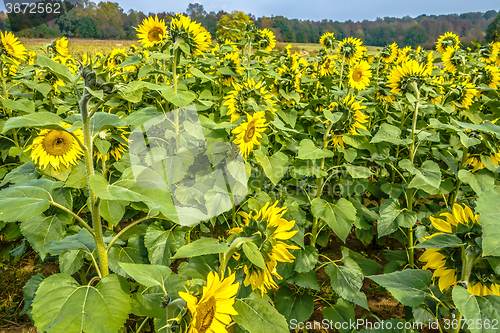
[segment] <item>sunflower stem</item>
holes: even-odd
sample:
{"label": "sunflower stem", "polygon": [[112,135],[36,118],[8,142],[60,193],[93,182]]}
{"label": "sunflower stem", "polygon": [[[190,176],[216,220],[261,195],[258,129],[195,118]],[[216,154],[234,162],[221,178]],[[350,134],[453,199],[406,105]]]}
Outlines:
{"label": "sunflower stem", "polygon": [[[0,61],[1,67],[0,75],[2,80],[2,84],[4,95],[4,100],[8,99],[8,92],[4,75],[4,71],[5,69],[3,61]],[[16,130],[14,129],[12,130],[13,134],[13,139],[15,144],[17,148],[19,148],[19,144]],[[3,107],[6,112],[7,112],[9,119],[13,117],[12,111],[4,106]]]}
{"label": "sunflower stem", "polygon": [[90,176],[94,174],[93,158],[92,157],[93,145],[90,127],[90,119],[88,111],[88,104],[91,96],[86,93],[88,92],[84,89],[80,102],[80,110],[82,117],[83,124],[84,144],[86,148],[84,151],[86,171],[87,184],[90,202],[90,207],[93,225],[94,237],[98,254],[100,270],[103,278],[104,277],[109,274],[108,262],[108,258],[104,243],[102,231],[102,225],[99,212],[99,200],[90,187]]}
{"label": "sunflower stem", "polygon": [[[459,190],[462,183],[460,179],[457,179],[457,182],[454,189],[453,195],[451,198],[451,200],[448,205],[451,207],[454,205],[458,197]],[[462,169],[466,162],[468,154],[468,148],[466,147],[464,147],[461,164],[459,170]]]}
{"label": "sunflower stem", "polygon": [[342,89],[343,77],[343,72],[345,59],[345,55],[343,54],[341,66],[340,75],[339,89],[341,90]]}

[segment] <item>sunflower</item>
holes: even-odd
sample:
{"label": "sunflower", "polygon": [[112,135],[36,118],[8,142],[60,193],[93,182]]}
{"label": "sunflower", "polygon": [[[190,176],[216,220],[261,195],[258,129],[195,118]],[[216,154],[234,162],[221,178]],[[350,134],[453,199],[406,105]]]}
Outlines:
{"label": "sunflower", "polygon": [[442,60],[444,64],[445,70],[452,73],[456,70],[456,68],[462,64],[462,62],[458,53],[458,49],[448,47],[442,55]]}
{"label": "sunflower", "polygon": [[272,51],[276,45],[276,38],[274,32],[268,29],[263,29],[265,30],[259,30],[258,33],[258,43],[260,47],[264,48],[265,51],[268,52]]}
{"label": "sunflower", "polygon": [[53,88],[55,93],[57,94],[61,91],[59,91],[59,87],[64,87],[65,85],[64,81],[62,80],[56,75],[50,72],[44,71],[46,70],[41,70],[37,69],[35,72],[35,77],[40,81],[49,83]]}
{"label": "sunflower", "polygon": [[328,32],[326,33],[324,33],[320,38],[319,42],[323,47],[328,48],[333,48],[336,40],[335,41],[334,33]]}
{"label": "sunflower", "polygon": [[488,288],[488,286],[481,283],[482,282],[477,282],[475,285],[469,284],[467,290],[468,288],[469,293],[479,296],[495,295],[500,296],[500,285],[495,283],[491,283],[491,284]]}
{"label": "sunflower", "polygon": [[2,54],[12,58],[24,60],[27,52],[26,48],[21,43],[15,35],[11,32],[4,32],[6,33],[0,31],[0,36],[2,44],[1,49]]}
{"label": "sunflower", "polygon": [[385,101],[391,104],[395,102],[395,96],[385,91],[385,89],[381,89],[376,91],[376,96],[375,94],[376,100],[381,101],[379,102]]}
{"label": "sunflower", "polygon": [[[419,259],[420,261],[427,262],[423,269],[434,269],[433,277],[439,279],[438,284],[441,291],[445,290],[452,286],[456,285],[458,281],[457,272],[458,267],[456,265],[457,261],[455,257],[457,254],[453,247],[451,250],[447,248],[443,249],[436,248],[432,248],[426,250]],[[435,229],[439,231],[431,236],[424,239],[428,239],[439,234],[455,234],[465,228],[470,229],[475,225],[479,224],[478,220],[479,216],[474,214],[468,206],[463,207],[459,204],[454,204],[451,213],[443,213],[440,215],[446,219],[430,217],[431,222]]]}
{"label": "sunflower", "polygon": [[339,42],[338,47],[338,51],[339,53],[347,63],[351,65],[359,61],[367,51],[366,47],[362,46],[362,41],[357,38],[350,37],[345,39],[341,42]]}
{"label": "sunflower", "polygon": [[266,89],[263,81],[257,82],[251,79],[241,84],[233,83],[233,90],[228,93],[224,98],[226,100],[224,104],[228,109],[227,115],[231,115],[231,122],[233,122],[239,118],[241,114],[253,110],[254,104],[266,107],[267,110],[274,112],[275,97]]}
{"label": "sunflower", "polygon": [[125,131],[126,127],[116,127],[116,134],[112,134],[112,133],[106,130],[98,133],[98,137],[102,140],[108,140],[112,139],[110,148],[104,157],[104,159],[102,155],[98,150],[94,150],[94,157],[98,163],[101,159],[105,162],[109,160],[112,156],[116,162],[117,161],[120,160],[123,154],[127,151],[128,145],[128,138],[124,135],[130,134],[130,132]]}
{"label": "sunflower", "polygon": [[161,44],[167,36],[167,30],[165,22],[163,19],[159,20],[156,14],[155,17],[150,16],[142,21],[142,25],[139,25],[136,29],[138,38],[140,43],[145,47],[152,47]]}
{"label": "sunflower", "polygon": [[[63,130],[45,129],[39,132],[38,136],[34,139],[32,144],[25,151],[31,150],[30,158],[42,169],[46,169],[50,165],[56,170],[60,169],[62,165],[69,167],[72,165],[76,165],[78,160],[83,154],[82,148],[81,148],[79,143],[83,142],[83,133],[80,129],[73,132],[73,134],[78,138],[78,142],[69,132]],[[71,125],[63,122],[61,125],[66,128],[70,128]]]}
{"label": "sunflower", "polygon": [[381,50],[380,57],[383,62],[387,64],[392,63],[397,59],[398,55],[398,46],[395,42],[391,44],[386,46]]}
{"label": "sunflower", "polygon": [[282,216],[287,212],[287,207],[277,207],[278,201],[273,204],[267,203],[258,211],[254,211],[249,213],[243,212],[238,213],[243,217],[245,228],[233,228],[233,233],[238,233],[242,236],[258,238],[256,246],[260,249],[266,265],[265,269],[254,266],[249,260],[237,267],[243,267],[246,277],[244,281],[245,286],[251,285],[253,290],[259,289],[262,295],[270,289],[277,289],[278,287],[273,278],[283,279],[278,273],[276,268],[278,262],[293,263],[295,257],[288,251],[294,249],[300,249],[294,245],[290,245],[285,242],[294,236],[299,231],[295,230],[290,230],[295,226],[295,221],[288,221]]}
{"label": "sunflower", "polygon": [[[334,102],[330,104],[329,108],[335,112],[342,112],[342,116],[336,126],[340,126],[343,128],[334,128],[331,130],[336,131],[347,128],[349,133],[353,135],[359,135],[357,129],[367,130],[365,124],[369,121],[369,116],[363,114],[362,110],[366,108],[366,106],[362,106],[360,101],[356,101],[356,96],[348,94],[344,99],[338,102]],[[335,132],[331,134],[336,135]]]}
{"label": "sunflower", "polygon": [[172,18],[170,29],[170,37],[172,42],[175,43],[181,38],[189,47],[191,53],[195,55],[199,55],[203,54],[203,51],[207,50],[211,44],[211,36],[209,32],[199,23],[193,22],[189,17],[179,14]]}
{"label": "sunflower", "polygon": [[243,156],[246,158],[253,149],[255,145],[260,145],[259,139],[262,137],[260,133],[264,132],[267,128],[264,117],[266,113],[262,111],[256,113],[252,116],[253,115],[247,115],[247,122],[242,123],[236,128],[231,132],[237,135],[235,140],[232,142],[239,146]]}
{"label": "sunflower", "polygon": [[465,162],[465,166],[468,166],[472,168],[471,171],[471,172],[475,172],[484,168],[485,166],[482,162],[480,158],[480,156],[468,156]]}
{"label": "sunflower", "polygon": [[[122,49],[114,48],[111,53],[107,56],[106,63],[108,68],[113,69],[124,61],[128,56],[124,49]],[[127,66],[130,67],[135,68],[132,66]],[[126,70],[125,67],[124,70]]]}
{"label": "sunflower", "polygon": [[363,60],[354,66],[350,68],[349,77],[349,85],[353,88],[360,90],[364,90],[368,86],[370,82],[370,78],[372,77],[371,66],[365,61]]}
{"label": "sunflower", "polygon": [[52,44],[53,48],[57,54],[63,57],[68,57],[69,53],[68,46],[68,41],[66,37],[61,37],[63,38],[56,39]]}
{"label": "sunflower", "polygon": [[201,300],[187,292],[179,292],[179,296],[186,301],[188,310],[191,314],[191,320],[188,333],[227,333],[226,326],[230,324],[232,320],[231,316],[238,314],[233,306],[239,287],[239,283],[235,283],[235,274],[231,274],[226,278],[219,277],[219,275],[211,271],[208,275],[207,280],[207,285],[203,287]]}
{"label": "sunflower", "polygon": [[388,87],[391,88],[391,92],[395,94],[399,93],[412,92],[411,85],[415,83],[417,87],[430,75],[431,71],[427,68],[425,64],[420,64],[415,60],[409,60],[393,68],[388,80],[389,82]]}
{"label": "sunflower", "polygon": [[500,42],[493,42],[480,49],[479,52],[481,57],[481,61],[484,62],[488,64],[494,64],[497,60],[500,50]]}
{"label": "sunflower", "polygon": [[477,92],[473,84],[466,82],[468,83],[464,83],[457,85],[452,85],[453,89],[454,87],[456,91],[456,97],[454,101],[455,103],[455,108],[457,108],[457,104],[460,104],[463,108],[467,109],[471,106],[473,102],[473,98],[476,96]]}
{"label": "sunflower", "polygon": [[28,65],[33,65],[35,64],[36,56],[36,52],[32,51],[29,51],[28,54],[27,61]]}
{"label": "sunflower", "polygon": [[500,81],[500,70],[497,66],[487,65],[486,66],[482,68],[479,70],[480,76],[480,82],[486,85],[490,88],[495,89],[499,85]]}
{"label": "sunflower", "polygon": [[334,61],[335,57],[331,56],[327,56],[321,64],[319,69],[320,73],[320,77],[328,76],[337,73],[337,69],[336,69]]}
{"label": "sunflower", "polygon": [[217,57],[221,60],[217,61],[218,68],[227,68],[231,69],[233,73],[237,75],[238,76],[231,75],[220,73],[216,68],[216,74],[219,75],[222,80],[223,85],[228,86],[232,86],[236,81],[236,77],[242,75],[245,69],[240,65],[241,61],[240,55],[236,48],[233,45],[233,51],[225,54],[221,54]]}
{"label": "sunflower", "polygon": [[402,49],[399,49],[398,52],[398,56],[396,60],[396,63],[399,64],[411,60],[411,54],[412,50],[411,46],[406,46]]}
{"label": "sunflower", "polygon": [[436,44],[436,50],[442,54],[446,51],[446,49],[450,47],[454,49],[459,49],[460,45],[459,37],[455,34],[451,32],[446,32],[445,34],[440,36]]}

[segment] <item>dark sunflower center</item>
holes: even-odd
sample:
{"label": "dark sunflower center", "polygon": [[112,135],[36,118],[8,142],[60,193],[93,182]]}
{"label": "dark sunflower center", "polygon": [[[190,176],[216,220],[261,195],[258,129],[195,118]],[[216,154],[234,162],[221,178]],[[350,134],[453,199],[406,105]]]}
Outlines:
{"label": "dark sunflower center", "polygon": [[357,82],[361,81],[363,76],[362,73],[362,71],[358,69],[359,70],[355,70],[353,74],[353,80]]}
{"label": "dark sunflower center", "polygon": [[158,42],[162,40],[163,32],[161,28],[157,27],[153,27],[148,33],[148,39],[152,42]]}
{"label": "dark sunflower center", "polygon": [[255,134],[256,129],[254,124],[249,124],[249,127],[246,132],[244,137],[244,141],[247,142],[248,142],[252,140]]}
{"label": "dark sunflower center", "polygon": [[196,322],[195,327],[199,333],[203,333],[207,332],[211,325],[215,317],[216,307],[216,299],[212,296],[206,301],[198,305],[196,312]]}
{"label": "dark sunflower center", "polygon": [[52,130],[47,134],[43,140],[42,145],[45,151],[49,155],[56,156],[60,156],[66,154],[71,150],[73,143],[73,137],[68,133],[64,131]]}

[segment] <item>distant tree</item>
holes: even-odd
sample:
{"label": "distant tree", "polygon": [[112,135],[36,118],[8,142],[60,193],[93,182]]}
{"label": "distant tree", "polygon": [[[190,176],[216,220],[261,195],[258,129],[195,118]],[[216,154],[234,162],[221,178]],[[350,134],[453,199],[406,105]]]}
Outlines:
{"label": "distant tree", "polygon": [[500,41],[500,12],[496,17],[490,24],[487,28],[486,31],[486,35],[485,37],[488,42],[499,41]]}
{"label": "distant tree", "polygon": [[424,28],[419,25],[414,25],[407,30],[405,37],[405,44],[407,45],[416,46],[426,41],[426,34]]}
{"label": "distant tree", "polygon": [[[217,30],[216,34],[218,38],[225,39],[233,40],[234,41],[242,39],[242,33],[248,23],[252,23],[252,19],[243,12],[239,11],[233,11],[232,13],[223,15],[220,19],[217,24]],[[237,29],[242,32],[238,32],[232,29]]]}
{"label": "distant tree", "polygon": [[186,12],[188,16],[192,19],[197,21],[201,21],[207,14],[207,13],[204,9],[203,5],[198,3],[190,3],[187,8]]}
{"label": "distant tree", "polygon": [[498,13],[494,10],[490,10],[485,13],[484,14],[484,18],[487,20],[491,18],[496,16],[497,14]]}
{"label": "distant tree", "polygon": [[100,38],[101,36],[100,32],[96,23],[95,20],[90,17],[82,17],[76,24],[76,28],[75,37],[82,38]]}

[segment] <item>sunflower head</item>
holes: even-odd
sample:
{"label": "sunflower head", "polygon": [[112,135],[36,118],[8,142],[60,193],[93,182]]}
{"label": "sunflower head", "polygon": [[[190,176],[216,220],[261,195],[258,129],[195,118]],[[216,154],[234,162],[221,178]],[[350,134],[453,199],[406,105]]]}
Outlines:
{"label": "sunflower head", "polygon": [[436,50],[441,53],[445,53],[446,49],[450,47],[454,49],[459,49],[460,45],[459,37],[455,34],[451,32],[446,32],[445,34],[440,36],[436,44]]}
{"label": "sunflower head", "polygon": [[113,69],[124,61],[128,56],[124,49],[122,49],[114,48],[111,53],[107,56],[106,61],[107,67],[111,69]]}
{"label": "sunflower head", "polygon": [[267,53],[273,50],[276,45],[276,38],[274,32],[268,29],[263,29],[265,30],[259,30],[258,33],[257,37],[257,41],[260,47],[264,49]]}
{"label": "sunflower head", "polygon": [[[32,144],[25,151],[31,150],[30,158],[42,169],[46,169],[50,164],[55,170],[59,170],[63,166],[68,168],[72,165],[76,165],[83,153],[80,143],[83,142],[83,133],[80,129],[73,132],[74,136],[68,132],[63,130],[45,129],[38,133],[38,136],[34,139]],[[63,127],[69,128],[72,126],[66,123],[62,123]]]}
{"label": "sunflower head", "polygon": [[341,42],[339,42],[338,47],[338,52],[345,62],[352,65],[358,61],[364,56],[367,51],[366,47],[363,46],[361,40],[357,38],[350,37],[345,39]]}
{"label": "sunflower head", "polygon": [[203,287],[201,299],[187,292],[179,292],[179,296],[186,301],[187,307],[191,315],[191,321],[189,325],[189,333],[205,333],[214,332],[227,333],[226,326],[230,324],[232,320],[231,316],[238,314],[233,306],[239,287],[239,283],[235,283],[235,274],[231,274],[226,278],[220,277],[217,273],[209,272],[207,279],[207,285]]}
{"label": "sunflower head", "polygon": [[268,289],[276,289],[277,285],[274,281],[273,276],[279,279],[283,279],[276,270],[277,263],[280,262],[292,263],[295,258],[288,250],[300,248],[296,246],[288,244],[287,241],[299,231],[291,229],[295,226],[295,221],[289,221],[282,217],[287,212],[287,207],[278,207],[278,200],[274,204],[266,203],[260,210],[256,210],[249,213],[243,212],[238,213],[243,217],[244,225],[240,228],[235,228],[231,231],[243,237],[250,237],[260,250],[266,265],[265,269],[256,267],[247,259],[242,259],[242,263],[239,263],[238,267],[243,267],[246,275],[244,286],[252,285],[252,289],[260,289],[263,295]]}
{"label": "sunflower head", "polygon": [[490,88],[494,88],[493,89],[497,88],[500,82],[500,70],[497,66],[487,65],[478,70],[478,74],[479,82],[486,85]]}
{"label": "sunflower head", "polygon": [[256,113],[252,116],[253,115],[248,115],[247,121],[242,123],[236,128],[231,133],[236,134],[236,138],[233,142],[239,146],[242,154],[245,159],[256,145],[260,145],[260,140],[262,137],[261,133],[265,131],[267,127],[264,116],[265,116],[265,112],[261,111]]}
{"label": "sunflower head", "polygon": [[323,47],[333,49],[333,48],[335,44],[336,40],[334,36],[334,33],[328,32],[326,33],[325,33],[321,36],[319,41],[320,43]]}
{"label": "sunflower head", "polygon": [[445,70],[452,73],[455,72],[456,69],[463,64],[464,59],[462,55],[460,54],[459,49],[451,48],[453,47],[448,47],[442,54],[442,60],[444,64]]}
{"label": "sunflower head", "polygon": [[356,96],[348,94],[346,97],[336,102],[331,103],[329,107],[333,112],[341,112],[342,114],[340,119],[332,128],[333,133],[331,133],[335,135],[340,131],[344,130],[353,135],[359,135],[358,129],[367,130],[366,124],[367,124],[370,118],[361,111],[367,108],[365,107],[367,106],[361,105],[361,101],[356,101]]}
{"label": "sunflower head", "polygon": [[24,60],[26,56],[27,51],[26,49],[12,32],[0,32],[1,46],[0,50],[2,55],[12,58],[17,59]]}
{"label": "sunflower head", "polygon": [[369,84],[372,76],[371,67],[367,61],[363,60],[358,63],[352,67],[350,69],[348,77],[349,77],[349,85],[353,88],[359,90],[364,90]]}
{"label": "sunflower head", "polygon": [[393,44],[387,45],[382,49],[380,53],[380,57],[383,62],[388,64],[392,63],[397,59],[398,55],[398,47],[397,43],[394,42]]}
{"label": "sunflower head", "polygon": [[162,44],[165,39],[167,35],[167,30],[165,22],[163,19],[159,20],[156,14],[155,17],[150,16],[150,17],[144,19],[141,25],[136,28],[138,38],[140,43],[145,47],[151,47],[156,46]]}
{"label": "sunflower head", "polygon": [[117,127],[114,131],[105,130],[98,133],[98,139],[108,141],[111,145],[104,157],[98,149],[94,149],[94,156],[97,162],[101,159],[104,163],[112,158],[116,161],[120,160],[129,147],[128,144],[128,138],[125,136],[131,133],[127,132],[125,127]]}
{"label": "sunflower head", "polygon": [[68,57],[69,53],[68,46],[68,41],[66,37],[62,37],[62,38],[57,39],[52,43],[52,47],[58,55],[62,56],[63,57]]}
{"label": "sunflower head", "polygon": [[[233,74],[242,75],[245,69],[240,65],[241,61],[240,55],[235,46],[231,45],[233,47],[231,52],[224,53],[220,52],[221,48],[217,45],[212,52],[217,55],[219,61],[217,61],[217,67],[214,72],[220,77],[224,86],[231,86],[236,83],[238,77]],[[218,68],[227,68],[232,69],[233,75],[226,74],[219,72]],[[222,47],[222,50],[226,49],[226,47]]]}
{"label": "sunflower head", "polygon": [[251,79],[240,84],[236,83],[233,84],[233,90],[228,93],[224,98],[226,100],[224,104],[228,109],[227,115],[231,115],[231,122],[233,122],[239,118],[241,114],[254,112],[255,105],[259,106],[261,109],[264,108],[269,111],[274,112],[275,97],[266,89],[263,81],[257,82]]}
{"label": "sunflower head", "polygon": [[391,92],[395,94],[400,93],[404,93],[408,92],[415,93],[415,88],[419,89],[420,85],[425,82],[426,78],[430,75],[431,71],[424,63],[420,63],[415,60],[410,60],[394,67],[389,76],[389,82],[388,87],[391,88]]}
{"label": "sunflower head", "polygon": [[201,24],[193,21],[188,17],[181,14],[179,14],[172,18],[169,33],[169,37],[174,44],[182,41],[188,48],[190,52],[186,52],[186,49],[181,47],[181,50],[186,53],[190,53],[195,55],[199,55],[203,54],[203,51],[207,50],[211,44],[211,35]]}
{"label": "sunflower head", "polygon": [[327,56],[321,63],[320,68],[319,66],[320,77],[322,77],[332,75],[338,72],[335,65],[335,57],[333,56]]}
{"label": "sunflower head", "polygon": [[455,109],[458,106],[468,109],[473,103],[473,98],[477,95],[477,91],[472,83],[467,82],[462,83],[452,85],[454,92],[455,97],[454,102]]}

